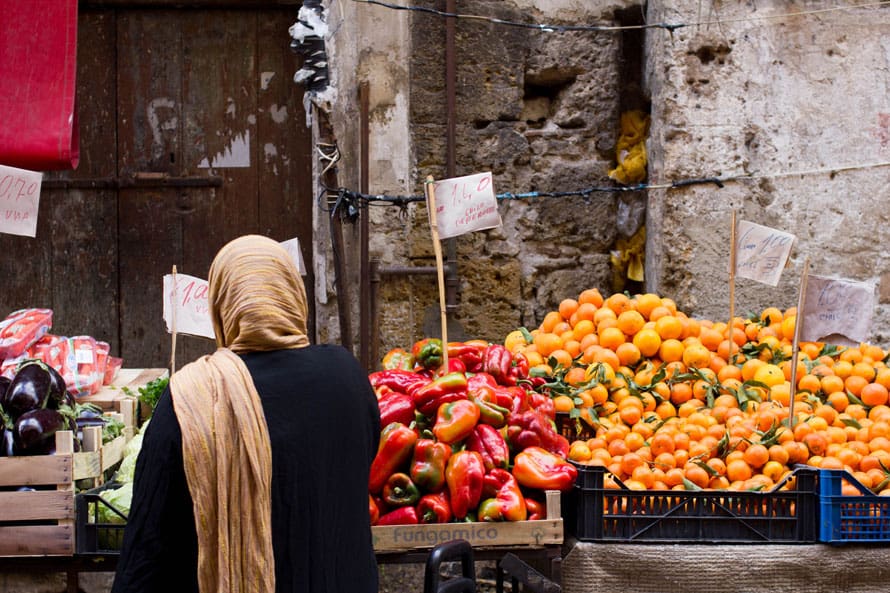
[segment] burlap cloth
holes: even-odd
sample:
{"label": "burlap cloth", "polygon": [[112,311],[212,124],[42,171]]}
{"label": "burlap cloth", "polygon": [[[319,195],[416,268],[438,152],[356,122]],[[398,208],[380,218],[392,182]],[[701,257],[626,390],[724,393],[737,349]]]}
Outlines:
{"label": "burlap cloth", "polygon": [[890,545],[872,545],[840,546],[817,544],[798,545],[778,544],[749,544],[727,545],[703,544],[614,544],[568,541],[562,565],[562,583],[564,593],[866,593],[884,593],[890,590]]}

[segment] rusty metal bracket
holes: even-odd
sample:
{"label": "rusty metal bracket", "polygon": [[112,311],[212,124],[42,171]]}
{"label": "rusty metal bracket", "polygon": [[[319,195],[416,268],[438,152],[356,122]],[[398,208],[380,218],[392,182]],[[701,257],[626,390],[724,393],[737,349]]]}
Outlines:
{"label": "rusty metal bracket", "polygon": [[82,179],[49,179],[42,182],[41,187],[47,189],[97,189],[158,188],[189,188],[222,187],[224,178],[216,176],[205,177],[201,176],[185,177],[168,176],[162,173],[138,173],[131,177],[86,178]]}

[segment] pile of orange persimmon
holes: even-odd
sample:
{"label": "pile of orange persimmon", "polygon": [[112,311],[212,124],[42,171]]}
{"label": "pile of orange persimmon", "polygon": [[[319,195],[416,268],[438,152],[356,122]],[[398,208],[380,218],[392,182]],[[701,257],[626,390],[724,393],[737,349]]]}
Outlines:
{"label": "pile of orange persimmon", "polygon": [[[584,290],[577,298],[567,298],[534,329],[513,331],[505,339],[506,348],[527,358],[531,376],[543,377],[558,412],[572,419],[582,436],[571,442],[569,460],[604,467],[631,489],[718,489],[767,490],[786,480],[796,463],[823,468],[844,468],[874,493],[890,495],[890,369],[885,362],[889,354],[879,346],[867,344],[851,347],[812,342],[798,342],[796,364],[792,364],[796,311],[771,307],[749,318],[737,317],[723,322],[692,318],[677,309],[676,302],[652,293],[633,296],[617,293],[604,298],[597,289]],[[859,494],[859,489],[845,483],[844,494]]]}

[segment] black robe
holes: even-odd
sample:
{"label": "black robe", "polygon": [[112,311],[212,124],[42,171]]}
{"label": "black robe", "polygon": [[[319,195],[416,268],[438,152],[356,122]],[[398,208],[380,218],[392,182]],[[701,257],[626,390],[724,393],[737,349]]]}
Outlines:
{"label": "black robe", "polygon": [[[378,593],[378,569],[372,546],[368,506],[369,467],[376,453],[380,434],[378,405],[366,373],[346,348],[324,345],[242,355],[261,398],[272,447],[272,527],[277,593]],[[197,539],[190,497],[183,468],[181,433],[168,388],[161,396],[146,430],[135,470],[134,495],[112,593],[197,593]]]}

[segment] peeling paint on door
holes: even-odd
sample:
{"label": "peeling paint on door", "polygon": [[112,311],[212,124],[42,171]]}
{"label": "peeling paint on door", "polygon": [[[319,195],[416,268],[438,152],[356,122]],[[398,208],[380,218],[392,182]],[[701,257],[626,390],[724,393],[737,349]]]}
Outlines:
{"label": "peeling paint on door", "polygon": [[228,147],[221,153],[219,153],[209,160],[206,157],[200,161],[197,168],[227,168],[250,167],[250,131],[248,130],[241,134],[237,135],[233,137]]}

